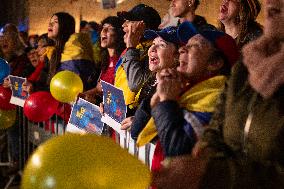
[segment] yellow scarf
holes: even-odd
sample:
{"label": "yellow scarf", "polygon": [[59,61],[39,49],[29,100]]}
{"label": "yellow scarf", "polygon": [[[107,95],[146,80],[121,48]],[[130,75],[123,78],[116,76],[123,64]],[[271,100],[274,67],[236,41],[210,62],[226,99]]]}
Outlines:
{"label": "yellow scarf", "polygon": [[[179,105],[183,108],[187,109],[188,111],[205,112],[213,112],[220,94],[223,91],[224,85],[226,81],[226,77],[224,76],[216,76],[214,77],[209,79],[201,82],[191,88],[182,95],[178,101]],[[139,135],[137,141],[137,146],[142,146],[148,143],[157,136],[157,132],[153,117],[151,118],[146,125]]]}

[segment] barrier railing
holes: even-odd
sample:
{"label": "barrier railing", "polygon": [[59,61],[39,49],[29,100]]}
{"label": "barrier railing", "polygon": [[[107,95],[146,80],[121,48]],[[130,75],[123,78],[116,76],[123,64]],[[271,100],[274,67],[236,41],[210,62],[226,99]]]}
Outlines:
{"label": "barrier railing", "polygon": [[[64,122],[59,116],[55,115],[49,120],[45,122],[41,122],[37,123],[29,121],[24,115],[22,107],[17,107],[17,124],[12,127],[18,128],[18,136],[17,140],[18,148],[18,171],[9,173],[7,177],[5,177],[3,189],[8,189],[16,178],[21,176],[22,172],[29,157],[32,153],[40,144],[53,137],[59,135],[64,135],[67,123]],[[121,147],[125,149],[131,154],[136,157],[143,162],[150,168],[155,147],[155,145],[150,143],[146,145],[141,147],[137,147],[135,141],[131,139],[130,133],[126,130],[126,135],[122,137],[116,132],[116,141]],[[14,161],[11,157],[11,147],[17,148],[16,146],[7,146],[12,142],[5,142],[6,146],[0,153],[0,169],[5,170],[1,172],[5,172],[14,166]],[[4,130],[0,130],[3,133],[0,133],[0,141],[5,141],[7,138],[7,134],[11,128]],[[4,145],[4,143],[1,144]]]}

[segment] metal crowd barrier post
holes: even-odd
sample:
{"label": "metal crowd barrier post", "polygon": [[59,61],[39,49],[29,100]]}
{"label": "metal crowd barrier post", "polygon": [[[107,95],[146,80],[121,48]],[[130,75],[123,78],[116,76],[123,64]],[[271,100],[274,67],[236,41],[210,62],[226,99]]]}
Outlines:
{"label": "metal crowd barrier post", "polygon": [[136,157],[144,163],[145,163],[150,169],[152,165],[152,161],[154,153],[155,147],[156,147],[155,144],[149,143],[144,146],[138,147],[137,148],[136,143],[131,137],[131,135],[129,131],[126,131],[126,133],[125,137],[120,136],[118,132],[116,132],[116,143],[117,143],[123,148],[128,150],[128,152]]}
{"label": "metal crowd barrier post", "polygon": [[[17,140],[18,148],[14,146],[18,154],[18,171],[5,176],[7,181],[4,185],[4,189],[8,189],[12,185],[14,181],[17,176],[22,177],[22,172],[29,157],[36,148],[42,143],[51,138],[55,136],[64,134],[65,130],[65,124],[58,116],[54,116],[49,120],[45,122],[41,122],[37,123],[29,121],[25,115],[24,116],[23,108],[18,106],[17,109],[17,121],[15,127],[17,127]],[[0,139],[7,138],[7,140],[5,148],[7,149],[4,153],[0,151],[0,169],[7,169],[13,167],[13,161],[11,157],[10,146],[11,145],[8,141],[7,134],[7,129],[0,134]]]}
{"label": "metal crowd barrier post", "polygon": [[[48,121],[37,123],[29,121],[24,115],[22,107],[17,107],[18,128],[19,132],[18,140],[19,146],[19,171],[14,174],[10,176],[8,181],[6,184],[5,189],[8,189],[14,180],[17,175],[21,176],[26,163],[29,157],[32,153],[40,144],[53,137],[58,135],[62,135],[65,133],[66,125],[65,121],[58,116],[54,116],[50,119]],[[150,143],[144,146],[138,148],[135,141],[131,138],[130,134],[127,130],[125,137],[120,135],[116,132],[116,143],[122,147],[122,148],[127,149],[129,153],[136,157],[143,162],[150,168],[155,148],[155,145]],[[11,160],[11,155],[8,149],[7,153],[8,161],[6,162],[1,162],[2,154],[0,154],[0,167],[8,167],[12,165]],[[63,106],[64,115],[65,117],[65,109]]]}

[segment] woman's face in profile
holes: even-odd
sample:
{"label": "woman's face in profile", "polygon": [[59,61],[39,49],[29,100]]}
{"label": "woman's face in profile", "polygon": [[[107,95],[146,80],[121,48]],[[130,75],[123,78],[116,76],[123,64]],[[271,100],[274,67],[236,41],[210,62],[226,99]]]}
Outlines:
{"label": "woman's face in profile", "polygon": [[54,39],[58,36],[59,28],[58,17],[55,15],[54,14],[50,20],[48,27],[48,36],[49,38]]}
{"label": "woman's face in profile", "polygon": [[165,41],[164,39],[160,37],[156,37],[153,42],[152,46],[150,47],[148,51],[149,61],[149,68],[152,72],[156,72],[160,71],[165,68],[169,68],[174,67],[175,63],[175,58],[177,58],[178,52],[177,53],[177,48],[173,43]]}
{"label": "woman's face in profile", "polygon": [[239,8],[240,4],[239,0],[223,0],[221,6],[220,4],[219,15],[219,20],[222,22],[231,21],[235,21],[235,20],[239,13]]}

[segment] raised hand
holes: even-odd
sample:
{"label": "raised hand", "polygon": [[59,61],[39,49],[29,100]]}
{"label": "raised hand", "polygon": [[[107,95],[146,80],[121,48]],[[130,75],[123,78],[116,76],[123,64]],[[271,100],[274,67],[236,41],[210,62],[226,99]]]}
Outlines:
{"label": "raised hand", "polygon": [[31,83],[27,81],[23,83],[22,86],[22,90],[30,94],[32,92],[33,88],[33,87],[32,83]]}
{"label": "raised hand", "polygon": [[145,29],[145,23],[142,21],[129,21],[128,25],[127,26],[128,34],[125,41],[126,45],[127,48],[131,47],[135,47],[134,48],[139,44],[140,40],[143,36]]}
{"label": "raised hand", "polygon": [[134,119],[134,116],[130,116],[132,117],[128,117],[124,119],[121,123],[121,130],[126,130],[130,129],[131,126]]}
{"label": "raised hand", "polygon": [[182,82],[180,74],[174,69],[164,69],[158,74],[157,75],[158,84],[157,87],[157,92],[156,92],[159,97],[160,101],[171,100],[177,100],[181,92],[182,88]]}

